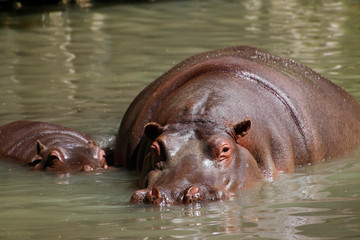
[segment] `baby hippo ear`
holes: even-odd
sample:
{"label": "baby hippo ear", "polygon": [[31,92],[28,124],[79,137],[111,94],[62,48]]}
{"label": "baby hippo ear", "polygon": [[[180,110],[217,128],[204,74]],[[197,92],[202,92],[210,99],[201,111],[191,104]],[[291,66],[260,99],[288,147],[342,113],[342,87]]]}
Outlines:
{"label": "baby hippo ear", "polygon": [[44,150],[45,152],[46,147],[39,141],[41,140],[37,140],[37,144],[36,149],[37,149],[37,153],[39,156],[41,152],[42,153]]}
{"label": "baby hippo ear", "polygon": [[28,164],[30,166],[34,168],[35,169],[39,169],[40,164],[43,158],[43,154],[45,150],[46,152],[46,147],[38,140],[37,139],[36,146],[36,154],[33,158]]}
{"label": "baby hippo ear", "polygon": [[163,133],[164,129],[160,124],[154,122],[150,122],[146,124],[144,128],[144,133],[146,137],[153,141],[159,136]]}
{"label": "baby hippo ear", "polygon": [[235,134],[236,138],[244,137],[244,136],[248,134],[248,133],[251,128],[251,120],[249,119],[244,119],[243,121],[238,123],[233,126],[233,130]]}

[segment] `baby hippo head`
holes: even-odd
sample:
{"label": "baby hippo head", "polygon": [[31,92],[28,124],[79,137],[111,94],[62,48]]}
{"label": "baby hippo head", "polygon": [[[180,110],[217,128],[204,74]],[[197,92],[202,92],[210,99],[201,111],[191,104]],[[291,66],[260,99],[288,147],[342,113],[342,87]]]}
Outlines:
{"label": "baby hippo head", "polygon": [[73,143],[53,144],[47,147],[38,140],[36,144],[36,155],[30,164],[35,170],[40,170],[52,172],[63,173],[67,173],[85,171],[92,171],[98,169],[107,169],[108,167],[106,163],[105,156],[105,152],[99,147],[93,144],[91,140],[86,144]]}
{"label": "baby hippo head", "polygon": [[229,198],[234,190],[242,188],[262,176],[255,160],[248,150],[243,147],[238,143],[240,139],[245,137],[250,130],[252,122],[248,119],[237,124],[222,128],[213,123],[203,121],[172,124],[164,126],[153,122],[148,123],[145,127],[143,142],[146,149],[143,155],[138,154],[138,163],[140,167],[140,186],[144,188],[135,192],[131,198],[131,202],[139,202],[159,204],[170,203],[183,203],[188,204],[194,202],[212,200],[219,200]]}

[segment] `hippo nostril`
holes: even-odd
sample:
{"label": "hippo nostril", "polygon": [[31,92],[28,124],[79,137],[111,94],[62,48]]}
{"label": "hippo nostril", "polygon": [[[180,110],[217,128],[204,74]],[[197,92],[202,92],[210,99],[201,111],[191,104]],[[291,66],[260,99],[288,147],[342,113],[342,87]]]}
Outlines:
{"label": "hippo nostril", "polygon": [[139,190],[133,193],[131,197],[130,202],[136,203],[140,203],[144,202],[145,196],[146,198],[147,191],[146,189],[143,189]]}
{"label": "hippo nostril", "polygon": [[190,187],[186,190],[186,194],[191,195],[193,195],[198,194],[200,189],[196,186],[192,186]]}
{"label": "hippo nostril", "polygon": [[153,187],[151,191],[151,195],[157,198],[160,198],[161,197],[160,192],[157,187]]}
{"label": "hippo nostril", "polygon": [[201,196],[200,192],[200,188],[196,186],[192,186],[188,188],[184,191],[184,196],[183,201],[185,204],[189,204],[194,202],[198,202],[199,201]]}
{"label": "hippo nostril", "polygon": [[157,187],[153,187],[150,191],[148,191],[144,200],[145,203],[158,204],[159,206],[162,202],[163,204],[164,199],[161,194],[158,188]]}

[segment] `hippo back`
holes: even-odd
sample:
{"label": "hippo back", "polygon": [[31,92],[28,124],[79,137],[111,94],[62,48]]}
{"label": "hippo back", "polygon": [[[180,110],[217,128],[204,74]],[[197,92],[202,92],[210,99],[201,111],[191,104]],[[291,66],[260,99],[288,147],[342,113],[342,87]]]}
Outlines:
{"label": "hippo back", "polygon": [[[203,74],[211,72],[221,72],[234,74],[239,76],[239,80],[251,82],[268,91],[286,107],[297,127],[302,137],[309,156],[317,161],[324,156],[334,156],[338,153],[346,151],[359,144],[360,128],[360,107],[352,97],[338,86],[307,67],[292,60],[274,55],[260,49],[244,46],[237,46],[199,54],[182,61],[149,85],[135,98],[125,114],[119,129],[115,154],[115,164],[133,167],[135,163],[133,159],[139,142],[143,135],[143,126],[150,121],[153,114],[161,103],[173,92],[188,82]],[[337,144],[340,140],[344,144]]]}

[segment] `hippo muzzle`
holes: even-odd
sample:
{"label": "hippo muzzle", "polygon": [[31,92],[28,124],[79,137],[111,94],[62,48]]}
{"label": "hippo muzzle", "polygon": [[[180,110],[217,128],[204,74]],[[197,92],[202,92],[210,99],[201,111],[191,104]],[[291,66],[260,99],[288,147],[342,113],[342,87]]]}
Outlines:
{"label": "hippo muzzle", "polygon": [[[229,194],[225,192],[225,188],[219,185],[220,180],[218,179],[220,174],[216,172],[214,164],[209,160],[205,159],[201,159],[194,155],[189,155],[184,158],[178,160],[178,164],[172,168],[165,165],[162,169],[154,169],[149,172],[146,177],[146,188],[135,192],[131,198],[131,202],[140,202],[156,204],[171,203],[183,203],[187,204],[204,200],[218,200],[228,198]],[[201,164],[205,162],[208,164]]]}
{"label": "hippo muzzle", "polygon": [[[169,203],[183,203],[187,204],[207,200],[221,200],[229,198],[231,194],[230,190],[239,186],[244,185],[244,181],[248,179],[239,177],[240,168],[249,168],[249,166],[255,168],[254,172],[259,173],[255,160],[240,146],[236,143],[235,139],[225,132],[221,131],[216,134],[201,129],[212,129],[202,125],[186,126],[182,128],[171,126],[163,127],[155,123],[150,123],[145,128],[145,134],[150,141],[147,154],[145,155],[140,173],[140,186],[145,188],[135,192],[131,197],[131,202],[142,203],[160,204]],[[242,172],[246,173],[248,169],[244,169]],[[252,161],[253,164],[244,164]]]}

